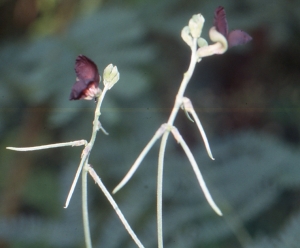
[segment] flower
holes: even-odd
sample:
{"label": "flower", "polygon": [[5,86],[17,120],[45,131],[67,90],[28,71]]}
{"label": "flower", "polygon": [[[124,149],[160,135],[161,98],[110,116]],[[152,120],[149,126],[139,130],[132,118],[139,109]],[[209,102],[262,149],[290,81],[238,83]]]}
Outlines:
{"label": "flower", "polygon": [[214,27],[215,25],[217,31],[223,35],[227,40],[228,44],[228,48],[239,45],[245,44],[252,40],[251,36],[245,32],[241,30],[234,30],[228,33],[228,26],[226,18],[226,15],[224,7],[220,6],[215,10],[214,21]]}
{"label": "flower", "polygon": [[96,64],[91,60],[85,56],[84,55],[80,55],[76,58],[75,67],[76,76],[76,81],[72,88],[70,96],[70,100],[78,100],[83,99],[90,100],[97,97],[101,94],[101,91],[99,87],[100,77]]}

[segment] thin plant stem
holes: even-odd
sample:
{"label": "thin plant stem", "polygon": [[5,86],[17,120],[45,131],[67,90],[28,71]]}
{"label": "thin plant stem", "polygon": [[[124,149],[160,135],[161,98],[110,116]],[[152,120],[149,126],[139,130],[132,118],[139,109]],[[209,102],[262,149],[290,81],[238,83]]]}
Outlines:
{"label": "thin plant stem", "polygon": [[20,148],[16,147],[6,147],[6,149],[18,151],[30,151],[46,149],[53,148],[68,146],[77,146],[86,145],[87,143],[87,141],[85,140],[80,140],[76,141],[60,143],[45,145],[30,147],[24,147]]}
{"label": "thin plant stem", "polygon": [[132,166],[128,172],[122,180],[115,188],[113,191],[113,195],[114,194],[120,190],[130,179],[137,169],[149,151],[153,146],[155,143],[161,136],[165,131],[165,125],[163,124],[156,132],[154,135],[142,151]]}
{"label": "thin plant stem", "polygon": [[[77,171],[78,172],[82,171],[82,200],[83,222],[84,232],[86,247],[88,248],[92,248],[92,244],[91,240],[89,224],[88,215],[88,211],[87,190],[87,170],[88,169],[84,168],[83,169],[79,167]],[[100,96],[97,103],[94,116],[93,125],[93,130],[90,142],[88,144],[86,147],[86,152],[84,149],[83,153],[83,157],[81,161],[81,163],[87,167],[88,165],[88,161],[89,155],[93,147],[96,137],[98,130],[100,129],[99,118],[101,114],[100,109],[105,95],[108,89],[108,87],[104,87],[103,91]]]}
{"label": "thin plant stem", "polygon": [[79,165],[69,192],[67,198],[64,208],[67,208],[71,199],[73,193],[79,177],[85,162],[89,163],[88,162],[88,158],[91,151],[93,147],[99,127],[99,122],[98,120],[101,114],[100,110],[102,102],[106,93],[108,89],[107,87],[104,87],[103,91],[98,100],[97,103],[94,116],[93,124],[93,128],[92,135],[90,141],[86,146],[82,154],[82,157]]}
{"label": "thin plant stem", "polygon": [[218,215],[222,216],[222,212],[221,211],[217,206],[212,198],[210,193],[207,187],[203,177],[200,171],[196,161],[193,155],[188,146],[180,134],[177,128],[173,127],[171,132],[172,132],[174,136],[177,141],[182,147],[188,158],[194,171],[201,188],[207,200],[207,201],[211,207]]}
{"label": "thin plant stem", "polygon": [[[159,153],[158,168],[157,196],[157,218],[158,240],[158,247],[163,248],[163,238],[162,233],[163,235],[162,218],[162,188],[163,180],[162,178],[163,174],[164,152],[165,154],[166,145],[169,133],[167,129],[163,136],[161,141]],[[191,48],[192,52],[190,64],[188,69],[184,76],[177,94],[175,101],[174,106],[167,122],[168,126],[173,126],[174,121],[177,115],[179,109],[182,104],[183,96],[189,81],[190,81],[198,59],[196,52],[197,44],[197,39],[193,37],[193,42]]]}
{"label": "thin plant stem", "polygon": [[89,144],[91,146],[91,150],[93,146],[96,138],[97,133],[99,129],[99,123],[98,125],[99,120],[98,120],[101,114],[100,109],[105,95],[108,89],[109,88],[105,86],[98,100],[95,112],[93,123],[93,130],[91,138]]}
{"label": "thin plant stem", "polygon": [[74,191],[76,185],[80,174],[82,171],[82,200],[83,218],[83,222],[85,241],[87,248],[91,248],[92,244],[90,234],[89,222],[88,218],[88,214],[87,191],[87,172],[83,169],[84,165],[88,164],[89,156],[94,144],[98,130],[102,128],[99,122],[99,118],[101,114],[100,109],[105,95],[108,89],[109,88],[105,86],[102,93],[98,99],[95,111],[93,123],[93,129],[90,141],[86,146],[82,154],[81,160],[79,165],[69,192],[66,201],[65,208],[67,208]]}
{"label": "thin plant stem", "polygon": [[214,160],[209,144],[208,140],[205,133],[204,129],[196,112],[195,111],[193,106],[191,100],[186,97],[184,97],[183,100],[184,111],[188,114],[188,113],[192,114],[193,118],[194,118],[193,122],[195,121],[197,126],[199,130],[203,140],[208,154],[211,159]]}
{"label": "thin plant stem", "polygon": [[163,181],[163,164],[165,152],[165,149],[169,132],[170,131],[166,131],[163,136],[161,142],[161,144],[159,152],[158,163],[157,182],[157,227],[158,243],[158,247],[161,248],[163,247],[163,234],[162,215],[162,201]]}
{"label": "thin plant stem", "polygon": [[210,148],[209,143],[204,130],[199,118],[198,117],[195,111],[193,109],[192,113],[191,113],[194,119],[199,130],[205,145],[207,152],[209,156],[212,160],[215,160],[213,156]]}
{"label": "thin plant stem", "polygon": [[82,208],[83,222],[84,234],[85,238],[85,242],[86,248],[92,248],[92,244],[91,240],[89,224],[88,205],[88,198],[87,179],[87,175],[88,173],[87,168],[88,166],[85,162],[85,165],[82,170]]}
{"label": "thin plant stem", "polygon": [[207,201],[213,210],[220,216],[222,216],[222,212],[221,211],[217,206],[211,196],[201,173],[193,155],[187,145],[183,139],[181,139],[180,144],[185,152],[190,162],[195,173],[201,188],[207,200]]}
{"label": "thin plant stem", "polygon": [[89,173],[94,180],[98,185],[110,203],[116,212],[124,226],[134,241],[138,246],[140,248],[144,248],[144,246],[143,245],[134,232],[131,228],[121,211],[111,195],[110,194],[95,171],[91,166],[87,165],[86,167]]}
{"label": "thin plant stem", "polygon": [[77,170],[73,181],[67,197],[66,202],[64,208],[67,208],[69,204],[74,191],[76,185],[80,174],[84,165],[84,164],[87,160],[88,156],[88,154],[85,154],[82,158],[79,165]]}
{"label": "thin plant stem", "polygon": [[179,109],[182,104],[182,101],[184,93],[189,82],[191,78],[197,62],[198,57],[196,53],[197,43],[197,39],[195,38],[193,38],[192,52],[190,64],[188,69],[186,73],[184,73],[184,76],[179,88],[172,111],[168,120],[168,124],[171,126],[173,126],[174,121],[177,115]]}

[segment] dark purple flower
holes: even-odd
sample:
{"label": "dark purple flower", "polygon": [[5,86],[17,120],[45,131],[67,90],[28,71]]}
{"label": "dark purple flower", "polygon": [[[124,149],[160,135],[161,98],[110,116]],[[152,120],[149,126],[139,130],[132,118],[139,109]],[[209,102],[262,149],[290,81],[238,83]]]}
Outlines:
{"label": "dark purple flower", "polygon": [[100,77],[99,74],[98,69],[95,63],[84,55],[80,55],[76,58],[75,67],[76,76],[76,81],[72,88],[72,90],[70,96],[70,100],[74,100],[85,99],[90,100],[96,97],[98,97],[101,92],[99,88]]}
{"label": "dark purple flower", "polygon": [[215,25],[217,31],[221,33],[227,40],[228,44],[228,48],[239,45],[245,44],[252,40],[252,37],[245,32],[241,30],[234,30],[228,33],[228,26],[226,18],[226,15],[224,7],[220,6],[215,10],[214,21],[214,27]]}

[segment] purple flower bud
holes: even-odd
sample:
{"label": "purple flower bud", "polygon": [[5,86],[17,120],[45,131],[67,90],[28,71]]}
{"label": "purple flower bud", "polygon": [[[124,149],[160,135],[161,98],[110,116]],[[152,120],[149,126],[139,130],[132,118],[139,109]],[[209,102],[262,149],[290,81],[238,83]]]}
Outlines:
{"label": "purple flower bud", "polygon": [[80,55],[76,58],[75,67],[76,76],[76,81],[72,88],[70,96],[70,100],[74,100],[85,99],[89,100],[98,97],[101,92],[99,88],[100,77],[99,74],[98,69],[95,63],[84,55]]}
{"label": "purple flower bud", "polygon": [[241,30],[234,30],[228,33],[228,26],[226,18],[226,15],[224,7],[220,6],[215,10],[214,21],[214,27],[215,25],[217,31],[221,33],[227,40],[229,48],[235,46],[245,44],[252,40],[252,37],[245,32]]}

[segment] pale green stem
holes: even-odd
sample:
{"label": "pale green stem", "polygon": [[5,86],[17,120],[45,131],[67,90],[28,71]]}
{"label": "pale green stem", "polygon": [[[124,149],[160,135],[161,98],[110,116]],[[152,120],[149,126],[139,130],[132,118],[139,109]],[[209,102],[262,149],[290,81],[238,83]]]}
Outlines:
{"label": "pale green stem", "polygon": [[82,170],[82,206],[83,222],[84,234],[85,238],[85,242],[86,248],[92,248],[92,244],[91,240],[89,224],[88,205],[88,201],[87,176],[88,173],[87,168],[88,166],[85,162],[85,165]]}
{"label": "pale green stem", "polygon": [[186,113],[191,113],[197,126],[199,130],[203,140],[208,154],[211,159],[214,160],[209,144],[209,143],[204,130],[201,123],[199,118],[193,107],[191,100],[185,97],[184,96],[183,103],[184,109]]}
{"label": "pale green stem", "polygon": [[[87,170],[85,167],[82,172],[82,199],[83,221],[84,232],[86,247],[88,248],[92,248],[92,244],[91,240],[89,224],[88,215],[88,211],[87,190]],[[85,166],[88,166],[88,161],[89,155],[93,147],[99,127],[99,118],[101,114],[100,109],[105,95],[108,89],[107,87],[104,87],[103,91],[100,96],[97,103],[93,122],[93,130],[90,142],[89,143],[88,142],[86,154],[84,150],[83,153],[83,157],[81,161],[83,161],[85,156],[87,156],[84,163]]]}
{"label": "pale green stem", "polygon": [[116,212],[124,226],[132,238],[138,246],[140,248],[144,248],[143,244],[140,241],[134,232],[131,228],[124,216],[119,208],[117,204],[112,197],[109,192],[104,185],[99,177],[95,171],[91,166],[87,165],[87,169],[92,178],[93,178],[100,188]]}
{"label": "pale green stem", "polygon": [[185,73],[176,97],[173,109],[168,120],[168,124],[171,126],[173,126],[174,121],[177,115],[178,111],[181,106],[184,94],[187,86],[191,78],[197,62],[198,57],[196,53],[197,43],[197,39],[193,38],[192,53],[190,64],[188,69],[186,73]]}
{"label": "pale green stem", "polygon": [[188,158],[194,171],[200,186],[207,200],[207,201],[211,207],[218,215],[222,216],[222,212],[221,211],[217,206],[212,198],[210,193],[207,187],[203,177],[200,171],[196,161],[192,153],[184,140],[180,134],[177,128],[173,127],[171,131],[177,141],[182,147]]}
{"label": "pale green stem", "polygon": [[222,212],[221,211],[217,206],[213,200],[210,194],[202,175],[197,164],[193,155],[187,145],[183,139],[181,139],[180,143],[188,158],[190,162],[195,173],[201,188],[208,202],[211,207],[218,215],[222,216]]}
{"label": "pale green stem", "polygon": [[69,192],[68,194],[64,208],[67,208],[68,206],[74,191],[76,185],[80,174],[84,165],[87,160],[88,156],[88,154],[85,154],[82,158],[79,165],[77,170],[73,181]]}
{"label": "pale green stem", "polygon": [[68,206],[73,193],[78,180],[80,174],[85,163],[86,161],[88,164],[88,157],[93,147],[95,140],[99,127],[98,123],[98,119],[101,113],[100,112],[101,105],[105,95],[108,89],[107,87],[104,87],[103,91],[98,100],[95,111],[93,123],[93,130],[92,135],[90,141],[83,152],[81,160],[74,179],[67,197],[66,203],[64,207],[65,208],[69,207]]}
{"label": "pale green stem", "polygon": [[108,87],[104,87],[103,91],[98,99],[95,111],[93,123],[93,129],[91,138],[89,143],[88,143],[83,151],[81,161],[78,168],[74,179],[70,190],[66,201],[65,208],[69,207],[68,206],[76,185],[80,174],[81,172],[83,173],[82,178],[82,199],[83,219],[83,223],[85,239],[86,246],[89,248],[93,247],[92,246],[90,235],[89,223],[88,219],[87,192],[87,181],[86,177],[87,172],[84,170],[82,171],[83,166],[88,163],[88,161],[89,155],[93,147],[96,137],[98,130],[102,128],[99,125],[99,118],[101,114],[100,109],[105,95],[108,89]]}
{"label": "pale green stem", "polygon": [[91,150],[93,146],[96,138],[97,132],[99,128],[98,123],[99,120],[98,120],[101,114],[100,109],[105,95],[108,89],[109,88],[105,86],[98,100],[95,112],[93,123],[93,131],[89,144],[91,146]]}
{"label": "pale green stem", "polygon": [[120,190],[130,179],[137,169],[149,151],[155,143],[161,136],[165,131],[165,125],[163,124],[156,132],[152,138],[148,143],[136,160],[128,172],[122,180],[115,188],[113,191],[113,195],[114,194]]}
{"label": "pale green stem", "polygon": [[157,227],[158,243],[158,247],[161,248],[163,247],[163,237],[162,218],[162,201],[163,181],[163,165],[165,150],[166,145],[168,136],[170,131],[166,131],[163,136],[161,142],[160,150],[159,151],[158,164],[157,183]]}
{"label": "pale green stem", "polygon": [[200,120],[197,115],[195,111],[193,109],[191,113],[194,119],[199,130],[205,145],[207,152],[209,156],[212,160],[215,160],[213,156],[210,148],[209,143],[204,130],[200,121]]}
{"label": "pale green stem", "polygon": [[87,141],[83,140],[80,140],[76,141],[60,143],[45,145],[30,147],[21,148],[15,147],[6,147],[6,149],[8,149],[18,151],[30,151],[46,149],[53,148],[68,146],[77,146],[86,145],[87,143]]}
{"label": "pale green stem", "polygon": [[[167,140],[170,130],[167,130],[163,135],[160,146],[159,155],[158,166],[157,199],[157,219],[158,241],[158,247],[163,248],[163,238],[162,215],[162,199],[163,171],[164,155],[166,147]],[[189,81],[190,81],[198,59],[196,52],[197,46],[197,39],[193,37],[193,45],[191,46],[192,52],[190,64],[188,69],[184,76],[177,94],[173,108],[167,123],[169,127],[173,126],[174,121],[177,115],[179,109],[182,104],[183,96]]]}

